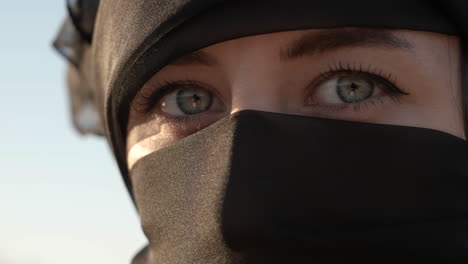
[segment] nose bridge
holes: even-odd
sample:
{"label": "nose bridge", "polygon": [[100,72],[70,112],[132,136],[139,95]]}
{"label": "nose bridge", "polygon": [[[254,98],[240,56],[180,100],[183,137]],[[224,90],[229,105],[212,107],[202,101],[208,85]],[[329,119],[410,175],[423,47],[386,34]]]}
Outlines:
{"label": "nose bridge", "polygon": [[243,110],[256,110],[274,112],[282,112],[282,102],[280,94],[279,84],[281,80],[281,66],[274,55],[277,52],[275,48],[270,47],[262,41],[252,41],[242,46],[242,52],[236,53],[236,56],[230,57],[228,65],[229,78],[231,94],[231,114]]}
{"label": "nose bridge", "polygon": [[251,67],[245,69],[233,80],[231,88],[231,114],[244,110],[255,110],[280,113],[286,111],[284,105],[288,98],[281,95],[279,81],[278,77],[274,75],[274,70],[268,67],[262,68],[256,68]]}

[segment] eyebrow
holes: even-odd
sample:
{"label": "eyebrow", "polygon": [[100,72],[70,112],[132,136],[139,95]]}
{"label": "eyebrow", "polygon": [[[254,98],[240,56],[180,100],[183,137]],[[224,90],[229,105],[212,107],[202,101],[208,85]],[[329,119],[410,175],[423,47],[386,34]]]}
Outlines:
{"label": "eyebrow", "polygon": [[[338,50],[339,49],[357,47],[373,47],[391,49],[398,49],[408,51],[413,51],[413,46],[410,42],[403,38],[395,35],[388,30],[382,29],[377,29],[350,28],[346,29],[326,29],[319,32],[314,31],[303,35],[280,50],[279,55],[282,61],[298,59],[303,56],[321,54]],[[202,50],[198,50],[182,56],[171,62],[167,65],[182,66],[193,65],[214,66],[220,64],[215,57]]]}
{"label": "eyebrow", "polygon": [[292,60],[307,55],[311,55],[320,54],[333,51],[344,48],[359,47],[372,47],[392,49],[399,49],[407,51],[413,51],[413,45],[405,39],[397,36],[387,30],[379,29],[366,29],[358,28],[356,29],[329,29],[318,32],[313,32],[307,33],[297,39],[280,51],[280,56],[281,60]]}
{"label": "eyebrow", "polygon": [[168,65],[182,66],[191,65],[196,65],[213,66],[218,64],[218,62],[216,58],[208,53],[201,50],[198,50],[182,56],[169,63]]}

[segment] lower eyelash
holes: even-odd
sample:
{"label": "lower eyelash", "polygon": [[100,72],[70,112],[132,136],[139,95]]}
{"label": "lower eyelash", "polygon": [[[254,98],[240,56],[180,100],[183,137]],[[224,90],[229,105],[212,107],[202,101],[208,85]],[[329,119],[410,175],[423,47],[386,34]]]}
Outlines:
{"label": "lower eyelash", "polygon": [[[397,88],[395,77],[390,73],[386,74],[384,71],[370,65],[364,67],[363,64],[335,62],[328,65],[328,71],[320,73],[318,79],[325,81],[335,76],[340,73],[353,74],[365,74],[374,75],[389,83],[392,86],[396,88],[396,90],[385,88],[387,91],[385,96],[381,96],[368,99],[361,102],[339,105],[315,105],[316,108],[320,108],[324,111],[329,112],[343,111],[352,107],[351,111],[358,112],[364,108],[368,108],[369,104],[376,105],[385,103],[381,97],[387,97],[395,102],[399,102],[399,96],[409,94]],[[135,104],[135,110],[142,113],[148,113],[160,99],[167,94],[184,85],[199,86],[197,82],[188,79],[186,80],[161,82],[152,84],[147,91],[142,91],[139,99]],[[197,127],[201,127],[201,124],[199,115],[190,115],[188,116],[177,116],[172,117],[168,116],[164,117],[167,121],[181,123],[185,127],[187,123],[197,121],[198,123]]]}
{"label": "lower eyelash", "polygon": [[143,113],[148,113],[164,96],[177,89],[184,86],[199,86],[198,83],[191,80],[181,80],[179,81],[168,81],[153,83],[155,84],[150,84],[148,88],[144,90],[138,95],[138,99],[135,104],[139,108],[135,108],[136,111]]}
{"label": "lower eyelash", "polygon": [[[182,130],[186,130],[186,128],[190,127],[195,127],[196,131],[200,130],[203,126],[200,115],[198,114],[194,115],[174,116],[162,116],[156,113],[154,117],[163,120],[163,122],[173,123],[177,123],[179,127],[180,125],[182,129]],[[191,124],[190,125],[187,123],[193,123],[191,122],[196,122],[196,125],[194,126]]]}
{"label": "lower eyelash", "polygon": [[361,102],[345,104],[335,105],[314,105],[313,107],[316,109],[320,109],[320,111],[331,113],[345,111],[349,109],[354,112],[361,112],[370,107],[370,105],[375,106],[382,105],[386,105],[385,99],[388,99],[397,104],[401,103],[400,99],[400,95],[393,95],[389,94],[387,95],[381,96],[368,99]]}

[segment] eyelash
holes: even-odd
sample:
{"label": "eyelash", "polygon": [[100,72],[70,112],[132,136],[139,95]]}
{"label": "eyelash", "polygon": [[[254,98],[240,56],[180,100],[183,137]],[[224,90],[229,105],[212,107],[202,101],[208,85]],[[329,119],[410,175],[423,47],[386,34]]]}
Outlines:
{"label": "eyelash", "polygon": [[[399,103],[400,96],[410,94],[401,89],[396,84],[396,80],[391,73],[386,74],[383,70],[369,65],[364,68],[362,64],[352,63],[343,64],[342,62],[337,62],[329,65],[327,71],[319,73],[318,77],[313,80],[306,90],[311,90],[311,88],[317,87],[321,84],[343,74],[344,75],[364,76],[378,83],[383,83],[386,95],[395,102]],[[338,105],[327,105],[317,106],[323,111],[331,112],[342,111],[350,108],[357,113],[361,108],[368,107],[369,104],[376,105],[385,103],[382,98],[382,96],[368,99],[361,102]]]}
{"label": "eyelash", "polygon": [[[352,63],[343,64],[342,61],[328,65],[328,70],[318,74],[318,77],[313,80],[306,90],[311,90],[310,87],[316,87],[324,82],[342,74],[353,75],[363,75],[377,82],[384,83],[384,88],[387,95],[391,99],[398,102],[400,96],[410,94],[398,88],[392,74],[385,74],[384,71],[369,65],[365,68],[360,64]],[[152,84],[140,94],[139,98],[133,108],[138,112],[145,114],[149,113],[160,100],[166,95],[182,87],[195,87],[207,90],[206,86],[190,79],[158,82]],[[323,111],[332,112],[341,111],[351,107],[353,111],[360,111],[361,108],[366,107],[370,104],[376,105],[378,103],[384,104],[382,98],[376,97],[361,102],[339,105],[319,106]],[[193,119],[198,119],[198,115],[190,115],[178,117],[165,117],[171,120],[181,121],[179,120],[189,121]]]}
{"label": "eyelash", "polygon": [[[182,87],[194,87],[208,90],[213,93],[215,93],[210,89],[206,88],[207,86],[199,82],[188,79],[172,81],[162,81],[148,84],[151,85],[142,92],[134,106],[134,110],[144,115],[149,114],[163,97]],[[159,119],[163,122],[176,123],[184,130],[187,128],[195,128],[195,131],[186,131],[184,132],[189,134],[199,130],[203,127],[203,121],[200,116],[200,114],[196,115],[174,116],[164,115],[159,115],[156,113],[158,119]]]}
{"label": "eyelash", "polygon": [[150,84],[149,88],[145,89],[140,95],[141,99],[136,102],[137,109],[135,108],[136,111],[145,114],[149,112],[164,96],[182,87],[195,87],[204,89],[208,89],[202,85],[197,82],[192,80],[186,79],[187,80],[170,81],[156,82],[158,83]]}
{"label": "eyelash", "polygon": [[350,63],[344,64],[341,62],[336,62],[328,65],[328,70],[324,72],[319,73],[319,80],[323,81],[328,80],[340,73],[344,73],[352,75],[363,74],[374,79],[385,82],[395,89],[395,92],[400,92],[406,95],[406,92],[402,91],[398,88],[397,89],[396,81],[391,73],[386,74],[384,71],[378,68],[374,68],[369,64],[365,70],[362,64]]}

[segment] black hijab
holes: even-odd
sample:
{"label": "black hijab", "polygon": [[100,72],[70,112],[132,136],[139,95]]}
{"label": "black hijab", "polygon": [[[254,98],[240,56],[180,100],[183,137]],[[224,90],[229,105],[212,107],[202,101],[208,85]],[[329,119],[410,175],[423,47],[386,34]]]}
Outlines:
{"label": "black hijab", "polygon": [[[126,184],[137,205],[150,246],[136,257],[135,263],[316,263],[343,263],[359,260],[364,263],[391,263],[404,260],[446,263],[464,263],[468,258],[467,233],[468,196],[464,194],[468,186],[468,150],[466,142],[444,133],[426,129],[361,123],[248,111],[227,118],[167,148],[155,152],[137,162],[131,172],[127,170],[125,144],[129,105],[136,93],[146,81],[170,61],[186,53],[226,40],[252,35],[282,31],[315,28],[362,27],[421,30],[460,36],[464,50],[468,33],[468,2],[462,0],[418,1],[348,1],[338,0],[316,1],[297,0],[243,1],[188,0],[166,1],[142,0],[115,0],[85,1],[70,2],[70,18],[62,32],[77,32],[58,39],[56,44],[78,69],[81,91],[85,90],[100,112],[106,136],[115,154]],[[350,173],[344,168],[350,168],[364,156],[371,165],[363,171]],[[337,167],[334,163],[341,155],[352,157]],[[319,177],[308,175],[312,160]],[[292,143],[284,139],[296,138]],[[371,158],[365,153],[376,153]]]}

